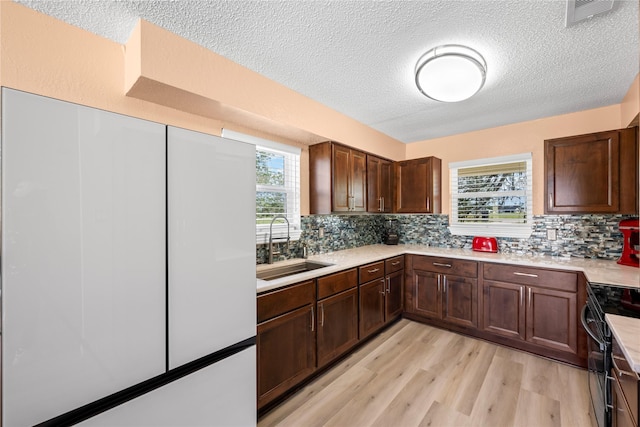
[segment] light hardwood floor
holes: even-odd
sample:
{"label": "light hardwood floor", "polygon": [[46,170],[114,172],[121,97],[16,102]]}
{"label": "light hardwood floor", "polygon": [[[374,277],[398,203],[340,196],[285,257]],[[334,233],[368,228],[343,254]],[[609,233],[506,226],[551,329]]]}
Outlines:
{"label": "light hardwood floor", "polygon": [[309,427],[314,426],[392,426],[396,427],[427,426],[485,426],[489,427],[526,426],[537,427],[552,426],[593,427],[595,423],[591,414],[586,371],[521,352],[403,319],[395,324],[277,407],[259,419],[258,427],[281,426]]}

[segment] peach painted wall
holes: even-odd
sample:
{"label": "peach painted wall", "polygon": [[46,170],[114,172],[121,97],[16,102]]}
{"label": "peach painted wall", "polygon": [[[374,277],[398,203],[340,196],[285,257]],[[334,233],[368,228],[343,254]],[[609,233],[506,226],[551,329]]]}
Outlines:
{"label": "peach painted wall", "polygon": [[637,117],[640,111],[640,74],[638,74],[631,85],[627,93],[621,103],[621,128],[626,127]]}
{"label": "peach painted wall", "polygon": [[504,126],[408,144],[407,149],[407,159],[417,158],[431,155],[442,159],[442,199],[443,213],[450,213],[449,173],[448,168],[449,162],[495,157],[528,152],[532,152],[533,170],[533,210],[535,215],[543,214],[544,206],[543,194],[544,190],[544,140],[554,138],[620,128],[620,104],[611,106]]}
{"label": "peach painted wall", "polygon": [[[294,127],[301,123],[306,126],[313,126],[313,131],[322,138],[335,140],[364,149],[373,149],[381,155],[397,160],[404,159],[405,145],[400,143],[322,105],[298,94],[283,86],[266,83],[264,77],[243,68],[242,75],[246,82],[237,82],[238,65],[181,38],[151,25],[147,26],[151,38],[147,39],[146,58],[158,59],[155,49],[159,46],[165,62],[155,64],[156,77],[172,76],[173,83],[186,84],[185,78],[196,78],[187,84],[207,97],[206,87],[212,76],[196,72],[203,63],[214,64],[225,62],[224,73],[217,75],[220,86],[232,80],[240,88],[244,83],[259,91],[249,94],[238,90],[235,99],[233,93],[225,93],[228,110],[255,109],[246,113],[250,119],[240,124],[226,117],[209,117],[125,95],[125,47],[10,1],[1,0],[0,8],[0,85],[37,94],[171,125],[216,135],[225,127],[291,145],[302,147],[301,212],[308,215],[308,150],[305,144],[266,131],[268,122],[274,117],[261,117],[258,113],[268,114],[270,108],[284,126]],[[185,53],[180,61],[166,61],[166,54],[176,54],[177,48]],[[289,103],[275,108],[270,99],[285,97]],[[266,85],[262,92],[255,88],[261,84]],[[309,133],[309,129],[300,129],[301,134]],[[175,76],[179,71],[183,71],[183,77]]]}
{"label": "peach painted wall", "polygon": [[[449,209],[447,162],[530,151],[534,153],[534,213],[542,213],[542,156],[544,139],[623,127],[625,120],[633,119],[639,108],[637,77],[622,104],[598,109],[405,145],[376,132],[357,122],[179,37],[145,22],[138,26],[140,41],[132,39],[125,47],[12,2],[0,0],[0,85],[68,101],[207,133],[219,135],[222,127],[301,147],[303,151],[301,165],[302,214],[308,214],[308,149],[301,139],[287,138],[272,131],[274,124],[289,129],[298,129],[301,135],[315,135],[340,142],[396,160],[434,155],[443,159],[443,205],[446,213]],[[139,77],[177,88],[214,104],[222,98],[227,107],[220,109],[220,117],[208,117],[124,94]],[[132,65],[126,61],[127,49],[139,49],[139,69],[128,69],[125,82],[125,68]],[[220,68],[219,85],[210,86],[211,75],[199,70],[203,65],[205,69]],[[230,81],[248,85],[253,91],[228,91],[223,86]],[[247,120],[240,124],[224,114],[231,110],[236,114],[241,110]],[[181,52],[181,61],[166,61],[177,52]],[[275,97],[288,100],[275,106],[270,100]],[[237,82],[237,74],[243,75],[243,82]]]}

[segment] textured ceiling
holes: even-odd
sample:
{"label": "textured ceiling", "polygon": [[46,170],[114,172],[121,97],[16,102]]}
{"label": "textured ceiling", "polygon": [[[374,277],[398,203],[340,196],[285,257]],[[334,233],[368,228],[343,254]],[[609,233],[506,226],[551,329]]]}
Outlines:
{"label": "textured ceiling", "polygon": [[[403,142],[411,142],[620,103],[639,70],[638,0],[616,1],[613,10],[565,29],[564,23],[566,2],[521,0],[505,1],[451,1],[433,0],[411,1],[307,1],[191,0],[163,1],[50,0],[18,2],[122,44],[126,42],[139,17],[188,39],[386,134]],[[489,65],[484,89],[471,99],[453,104],[438,103],[421,95],[415,86],[413,72],[417,60],[427,50],[440,44],[465,44],[481,52]]]}

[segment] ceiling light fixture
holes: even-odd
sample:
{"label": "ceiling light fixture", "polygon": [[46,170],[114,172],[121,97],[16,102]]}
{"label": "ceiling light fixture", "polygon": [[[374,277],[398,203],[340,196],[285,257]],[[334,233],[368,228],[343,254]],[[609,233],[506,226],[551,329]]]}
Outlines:
{"label": "ceiling light fixture", "polygon": [[425,96],[438,101],[447,102],[458,102],[469,98],[479,91],[485,83],[487,65],[481,54],[471,48],[460,45],[443,45],[432,49],[425,53],[418,61],[415,68],[415,81],[418,88]]}

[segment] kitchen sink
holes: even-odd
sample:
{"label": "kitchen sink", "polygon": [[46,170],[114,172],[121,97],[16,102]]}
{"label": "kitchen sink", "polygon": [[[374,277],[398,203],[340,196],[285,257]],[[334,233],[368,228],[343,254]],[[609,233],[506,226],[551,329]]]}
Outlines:
{"label": "kitchen sink", "polygon": [[279,265],[260,266],[257,270],[256,277],[259,279],[268,281],[277,279],[300,273],[314,270],[334,265],[334,264],[302,260],[304,261],[298,261],[292,262],[286,261]]}

